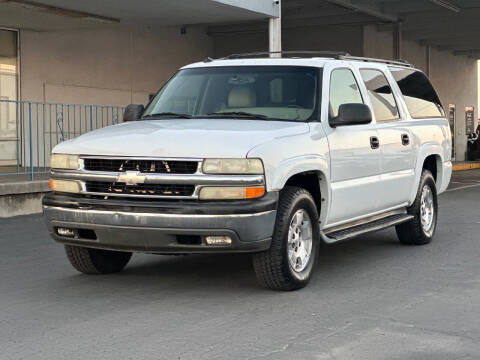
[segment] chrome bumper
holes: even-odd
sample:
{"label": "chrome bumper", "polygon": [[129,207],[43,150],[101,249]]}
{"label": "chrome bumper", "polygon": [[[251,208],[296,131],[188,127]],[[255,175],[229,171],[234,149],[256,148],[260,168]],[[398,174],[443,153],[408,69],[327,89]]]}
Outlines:
{"label": "chrome bumper", "polygon": [[[276,217],[276,210],[270,210],[257,213],[245,214],[175,214],[136,212],[90,209],[83,209],[44,205],[44,213],[49,231],[54,239],[61,243],[80,246],[113,250],[161,253],[237,252],[248,252],[265,250],[269,248]],[[209,245],[205,243],[204,237],[210,235],[222,235],[231,236],[232,244],[227,246]],[[59,227],[75,229],[75,238],[60,236],[57,231]],[[191,236],[200,239],[200,243],[186,244],[181,242],[182,236]],[[95,235],[95,239],[82,238],[83,231],[77,230],[87,230]]]}

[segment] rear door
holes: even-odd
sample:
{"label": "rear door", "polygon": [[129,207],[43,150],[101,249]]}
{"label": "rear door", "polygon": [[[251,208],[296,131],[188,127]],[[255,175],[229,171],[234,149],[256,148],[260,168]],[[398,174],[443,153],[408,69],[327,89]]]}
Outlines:
{"label": "rear door", "polygon": [[407,119],[402,114],[390,82],[388,70],[385,65],[377,64],[366,66],[360,66],[359,71],[368,93],[368,101],[375,119],[381,157],[380,166],[380,182],[377,195],[379,201],[378,205],[379,209],[386,210],[407,205],[415,179],[414,166],[414,156],[412,135]]}
{"label": "rear door", "polygon": [[340,104],[349,103],[364,103],[364,97],[359,86],[359,74],[346,62],[341,67],[330,64],[326,65],[324,79],[328,86],[324,86],[325,100],[322,114],[322,120],[329,144],[330,156],[331,186],[331,194],[330,211],[324,228],[359,219],[371,215],[377,211],[378,189],[380,170],[380,151],[377,146],[372,146],[378,138],[374,123],[359,125],[339,126],[334,128],[329,125],[329,118],[337,116]]}

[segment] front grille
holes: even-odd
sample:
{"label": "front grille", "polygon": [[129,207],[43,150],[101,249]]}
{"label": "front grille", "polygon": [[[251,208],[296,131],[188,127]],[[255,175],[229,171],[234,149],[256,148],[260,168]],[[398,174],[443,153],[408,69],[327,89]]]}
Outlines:
{"label": "front grille", "polygon": [[157,160],[135,159],[108,159],[86,158],[84,161],[84,169],[92,171],[119,172],[132,171],[138,171],[144,173],[161,173],[184,174],[193,174],[197,171],[198,165],[198,161],[170,160]]}
{"label": "front grille", "polygon": [[130,196],[182,196],[192,196],[194,191],[194,185],[181,185],[159,184],[146,184],[126,185],[126,183],[86,181],[86,188],[87,192],[98,193],[116,194]]}

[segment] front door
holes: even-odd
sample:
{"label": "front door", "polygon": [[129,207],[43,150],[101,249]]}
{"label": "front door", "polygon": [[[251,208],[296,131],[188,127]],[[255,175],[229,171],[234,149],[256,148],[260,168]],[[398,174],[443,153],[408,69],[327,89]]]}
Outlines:
{"label": "front door", "polygon": [[[330,210],[324,228],[363,218],[376,212],[378,203],[377,191],[380,173],[380,150],[377,145],[378,137],[376,126],[372,123],[364,125],[341,126],[333,128],[325,124],[330,152],[331,190],[332,188]],[[364,103],[363,98],[354,72],[350,67],[334,68],[330,74],[328,117],[338,116],[339,105],[347,103]],[[328,119],[324,119],[328,124]]]}

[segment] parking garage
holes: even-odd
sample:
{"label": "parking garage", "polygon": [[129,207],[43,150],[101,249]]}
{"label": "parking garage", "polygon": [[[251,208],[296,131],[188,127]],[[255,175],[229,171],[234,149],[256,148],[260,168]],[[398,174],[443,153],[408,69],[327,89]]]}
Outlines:
{"label": "parking garage", "polygon": [[[46,134],[57,141],[75,136],[80,132],[120,121],[121,107],[129,103],[145,103],[180,66],[209,57],[219,57],[238,52],[293,50],[323,50],[346,51],[353,55],[389,59],[404,59],[427,74],[436,88],[450,120],[454,141],[454,157],[457,162],[472,160],[479,155],[472,152],[479,146],[473,144],[477,127],[479,34],[480,28],[476,21],[480,12],[480,4],[473,0],[373,0],[336,0],[228,1],[224,0],[180,1],[135,1],[118,0],[72,2],[63,0],[2,0],[0,4],[0,67],[1,74],[0,104],[0,165],[47,167],[49,147],[36,151],[48,140],[26,139],[21,134],[29,132],[28,119],[18,119],[18,113],[27,113],[29,109],[7,106],[4,101],[18,101],[112,107],[110,114],[104,108],[67,111],[52,110],[42,122],[51,121],[53,125],[37,128],[32,119],[32,136]],[[81,118],[88,125],[67,133],[65,122],[69,116]],[[33,119],[37,115],[34,104],[32,111]],[[32,154],[27,150],[31,142]]]}

